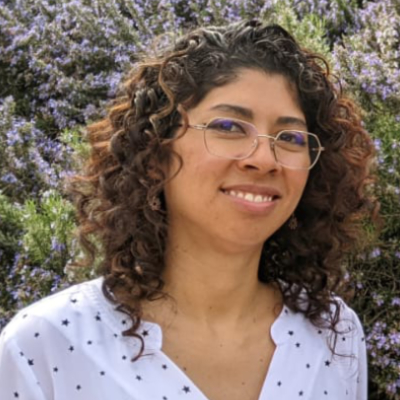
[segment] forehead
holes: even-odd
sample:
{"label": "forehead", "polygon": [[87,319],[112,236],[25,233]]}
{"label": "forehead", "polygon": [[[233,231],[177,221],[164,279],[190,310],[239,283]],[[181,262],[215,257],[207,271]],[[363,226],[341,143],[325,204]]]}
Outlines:
{"label": "forehead", "polygon": [[300,106],[297,94],[293,84],[288,79],[281,75],[275,74],[270,74],[260,71],[247,69],[239,72],[234,80],[222,86],[213,89],[204,97],[202,101],[189,112],[190,117],[200,118],[229,115],[250,120],[254,122],[268,118],[278,118],[284,115],[303,120],[305,123],[305,118]]}

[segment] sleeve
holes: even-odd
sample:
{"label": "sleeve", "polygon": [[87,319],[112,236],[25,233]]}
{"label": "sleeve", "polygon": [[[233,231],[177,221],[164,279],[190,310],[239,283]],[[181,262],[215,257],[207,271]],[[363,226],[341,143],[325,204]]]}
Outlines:
{"label": "sleeve", "polygon": [[11,337],[7,337],[4,333],[0,337],[0,400],[14,400],[18,399],[31,400],[46,400],[35,375],[30,365],[29,366],[30,360],[25,357],[23,352],[19,348],[15,341]]}
{"label": "sleeve", "polygon": [[353,309],[348,306],[342,299],[337,298],[340,308],[340,318],[335,328],[337,332],[335,336],[335,345],[334,349],[337,356],[336,358],[337,364],[343,379],[347,386],[346,394],[350,400],[368,400],[368,394],[367,354],[365,337],[362,325],[358,316]]}

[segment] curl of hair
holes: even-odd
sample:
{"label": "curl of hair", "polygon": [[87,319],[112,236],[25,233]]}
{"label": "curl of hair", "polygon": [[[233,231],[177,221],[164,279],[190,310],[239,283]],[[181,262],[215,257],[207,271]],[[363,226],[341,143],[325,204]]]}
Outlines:
{"label": "curl of hair", "polygon": [[[197,105],[211,89],[232,82],[241,70],[248,68],[285,76],[296,91],[310,131],[318,135],[325,150],[316,166],[311,170],[306,188],[296,211],[300,227],[293,231],[285,224],[265,243],[259,267],[259,280],[266,282],[275,281],[280,285],[285,304],[295,311],[304,313],[315,326],[327,326],[333,330],[338,321],[339,305],[332,294],[338,290],[343,274],[341,263],[343,255],[355,245],[363,217],[372,215],[376,207],[373,199],[366,194],[365,186],[371,181],[370,165],[374,152],[372,142],[363,128],[355,105],[343,95],[323,58],[300,47],[290,34],[277,25],[269,25],[254,20],[223,27],[200,28],[189,33],[159,55],[142,59],[126,82],[124,93],[118,98],[105,119],[88,127],[91,154],[84,173],[73,180],[72,191],[75,195],[80,225],[80,239],[89,256],[88,263],[99,255],[93,243],[92,237],[101,244],[102,272],[105,278],[103,289],[105,295],[132,318],[132,327],[123,333],[142,339],[137,332],[141,319],[141,305],[144,300],[154,300],[164,295],[162,275],[168,229],[162,189],[167,179],[164,171],[174,156],[179,158],[172,149],[176,128],[185,116],[181,107],[188,109]],[[159,200],[159,210],[152,208],[154,198]]]}

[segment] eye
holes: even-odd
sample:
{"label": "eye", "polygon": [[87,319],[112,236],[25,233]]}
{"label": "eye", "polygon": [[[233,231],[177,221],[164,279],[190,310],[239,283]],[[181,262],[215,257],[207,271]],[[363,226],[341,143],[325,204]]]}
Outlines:
{"label": "eye", "polygon": [[208,124],[207,129],[213,130],[223,134],[228,133],[236,134],[247,135],[247,131],[246,128],[242,122],[228,119],[215,119]]}
{"label": "eye", "polygon": [[278,134],[277,138],[277,142],[281,145],[290,145],[296,147],[307,147],[308,145],[308,133],[304,132],[296,131],[283,131]]}

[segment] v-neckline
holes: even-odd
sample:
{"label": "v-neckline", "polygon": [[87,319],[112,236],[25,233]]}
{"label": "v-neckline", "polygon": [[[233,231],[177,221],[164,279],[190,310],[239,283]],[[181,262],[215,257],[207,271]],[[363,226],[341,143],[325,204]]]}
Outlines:
{"label": "v-neckline", "polygon": [[[166,361],[169,365],[173,367],[178,374],[188,383],[188,387],[195,390],[195,392],[197,395],[198,399],[196,398],[195,400],[212,400],[207,397],[201,389],[182,369],[161,349],[159,351],[161,355]],[[257,400],[262,400],[266,399],[266,394],[268,391],[269,383],[271,374],[270,371],[273,370],[274,366],[277,362],[278,357],[277,354],[280,350],[280,346],[275,343],[276,347],[274,351],[267,371],[263,381],[259,395]]]}
{"label": "v-neckline", "polygon": [[[270,327],[270,335],[276,347],[274,351],[257,400],[265,400],[270,388],[272,388],[272,377],[274,373],[279,367],[280,354],[284,345],[288,339],[289,335],[284,335],[287,325],[287,320],[293,312],[283,303],[282,309]],[[197,385],[162,349],[163,337],[163,332],[161,327],[158,323],[142,320],[139,328],[140,332],[146,331],[146,336],[144,337],[145,345],[145,352],[157,352],[174,368],[184,381],[191,385],[196,391],[200,400],[210,400]],[[98,304],[106,305],[110,313],[106,313],[114,322],[112,326],[117,326],[121,318],[115,314],[115,309],[111,303],[106,300],[103,296],[98,297],[94,294],[93,298]],[[133,347],[137,346],[136,341],[128,341],[129,345]],[[101,283],[99,279],[98,284],[98,289],[101,294]],[[278,367],[274,366],[278,363]]]}
{"label": "v-neckline", "polygon": [[[275,370],[274,365],[278,363],[279,357],[279,353],[284,343],[281,333],[282,329],[283,318],[288,315],[289,311],[287,307],[283,305],[282,309],[272,324],[271,323],[270,332],[271,338],[275,345],[275,349],[273,353],[259,394],[257,400],[263,400],[267,399],[266,394],[270,385],[271,371]],[[165,359],[168,364],[172,366],[175,370],[190,387],[194,389],[199,398],[195,400],[213,400],[208,398],[202,390],[184,370],[167,354],[163,350],[163,332],[161,326],[156,323],[143,320],[142,323],[148,326],[154,326],[154,331],[159,335],[157,342],[161,344],[158,350],[161,356]]]}

